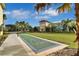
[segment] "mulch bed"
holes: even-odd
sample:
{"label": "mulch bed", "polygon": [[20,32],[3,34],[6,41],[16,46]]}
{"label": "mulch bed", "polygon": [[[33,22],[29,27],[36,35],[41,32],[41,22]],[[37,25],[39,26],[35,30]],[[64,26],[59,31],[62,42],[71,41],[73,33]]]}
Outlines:
{"label": "mulch bed", "polygon": [[75,48],[66,48],[64,49],[59,51],[48,55],[49,56],[77,56],[75,54],[77,53],[77,49]]}

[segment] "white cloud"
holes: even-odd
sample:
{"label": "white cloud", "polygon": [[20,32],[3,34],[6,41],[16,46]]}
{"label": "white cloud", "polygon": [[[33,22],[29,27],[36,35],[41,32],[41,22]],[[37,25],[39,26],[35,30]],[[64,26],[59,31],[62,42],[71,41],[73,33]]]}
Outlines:
{"label": "white cloud", "polygon": [[10,11],[5,11],[4,14],[8,15],[9,13],[10,15]]}
{"label": "white cloud", "polygon": [[31,15],[30,11],[21,9],[17,9],[19,10],[6,11],[4,13],[10,16],[15,19],[20,19],[20,20],[29,18]]}
{"label": "white cloud", "polygon": [[57,16],[58,15],[58,11],[51,8],[47,9],[49,10],[45,10],[44,14],[46,14],[52,16]]}
{"label": "white cloud", "polygon": [[10,17],[15,19],[20,20],[31,18],[40,19],[44,18],[47,19],[53,16],[57,16],[58,15],[58,11],[54,10],[55,9],[49,8],[49,9],[42,12],[38,14],[38,12],[36,12],[32,13],[32,12],[28,10],[23,10],[22,8],[20,9],[9,11],[4,11],[4,14],[6,14]]}
{"label": "white cloud", "polygon": [[44,19],[48,19],[50,17],[48,16],[44,15],[46,16],[35,16],[35,19],[40,19],[38,20]]}
{"label": "white cloud", "polygon": [[60,20],[58,21],[53,21],[53,23],[60,23],[62,21]]}
{"label": "white cloud", "polygon": [[55,10],[51,8],[50,8],[47,10],[43,11],[38,14],[36,11],[33,15],[35,19],[43,19],[41,18],[47,19],[53,16],[57,16],[58,15],[58,11]]}

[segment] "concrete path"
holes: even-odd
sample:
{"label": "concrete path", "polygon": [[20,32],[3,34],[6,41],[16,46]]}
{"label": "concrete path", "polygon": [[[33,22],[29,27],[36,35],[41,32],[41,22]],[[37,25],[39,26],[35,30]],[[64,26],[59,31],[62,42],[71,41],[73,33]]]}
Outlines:
{"label": "concrete path", "polygon": [[21,43],[18,39],[17,34],[13,34],[15,33],[11,34],[8,36],[8,37],[3,43],[0,48],[0,55],[5,56],[12,56],[10,55],[19,56],[28,56],[28,54],[23,47]]}

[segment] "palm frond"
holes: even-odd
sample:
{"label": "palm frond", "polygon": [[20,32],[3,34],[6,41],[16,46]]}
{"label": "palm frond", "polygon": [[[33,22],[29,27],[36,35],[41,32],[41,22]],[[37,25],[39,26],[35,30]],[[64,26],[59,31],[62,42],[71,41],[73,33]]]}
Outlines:
{"label": "palm frond", "polygon": [[5,4],[4,3],[0,3],[0,5],[1,5],[4,10],[5,8]]}
{"label": "palm frond", "polygon": [[66,11],[70,11],[71,9],[70,3],[64,3],[64,4],[57,8],[58,12],[60,13]]}
{"label": "palm frond", "polygon": [[44,10],[46,6],[49,7],[50,3],[37,3],[35,7],[35,10],[38,12]]}

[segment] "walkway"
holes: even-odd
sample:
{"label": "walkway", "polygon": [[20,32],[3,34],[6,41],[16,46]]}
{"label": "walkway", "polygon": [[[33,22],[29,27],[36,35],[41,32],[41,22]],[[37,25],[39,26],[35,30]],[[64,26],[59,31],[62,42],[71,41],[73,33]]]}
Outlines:
{"label": "walkway", "polygon": [[17,35],[15,34],[10,34],[8,37],[1,46],[0,48],[3,50],[0,50],[0,55],[5,56],[13,56],[11,55],[18,56],[27,56],[28,54],[25,50],[22,45],[18,39]]}

